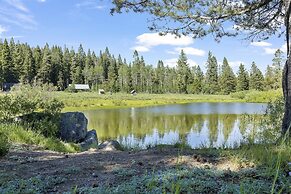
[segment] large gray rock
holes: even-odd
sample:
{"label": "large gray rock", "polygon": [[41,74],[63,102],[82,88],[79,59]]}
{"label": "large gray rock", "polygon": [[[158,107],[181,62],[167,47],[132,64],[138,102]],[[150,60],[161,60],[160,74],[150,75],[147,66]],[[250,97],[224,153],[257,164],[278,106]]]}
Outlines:
{"label": "large gray rock", "polygon": [[87,133],[87,127],[88,121],[84,114],[80,112],[68,112],[62,114],[60,120],[60,138],[65,141],[69,142],[73,142],[77,143],[82,141],[85,137]]}
{"label": "large gray rock", "polygon": [[81,142],[80,147],[81,147],[81,151],[86,151],[90,149],[91,148],[98,148],[98,140],[96,130],[90,130],[92,131],[88,131],[85,138],[83,142]]}
{"label": "large gray rock", "polygon": [[110,140],[106,141],[99,145],[98,148],[102,150],[109,151],[114,151],[121,150],[122,152],[122,148],[118,141],[114,140]]}

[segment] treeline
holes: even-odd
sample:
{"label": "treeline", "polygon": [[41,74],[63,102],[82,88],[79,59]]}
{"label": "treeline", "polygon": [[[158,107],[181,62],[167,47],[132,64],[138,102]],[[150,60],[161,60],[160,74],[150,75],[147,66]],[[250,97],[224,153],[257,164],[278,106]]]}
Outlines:
{"label": "treeline", "polygon": [[139,55],[137,51],[134,51],[133,60],[129,63],[119,55],[116,57],[110,53],[108,48],[98,54],[89,50],[85,53],[81,44],[77,51],[66,47],[54,46],[51,47],[47,44],[43,47],[38,46],[32,47],[27,44],[19,43],[15,43],[13,39],[9,41],[5,39],[0,45],[0,87],[5,83],[44,84],[52,84],[60,90],[65,90],[71,84],[89,84],[91,88],[96,90],[101,88],[113,92],[128,92],[134,89],[139,92],[158,93],[190,93],[197,94],[201,93],[210,94],[228,94],[232,92],[252,89],[257,90],[263,90],[276,89],[281,87],[283,55],[281,50],[277,50],[274,57],[272,65],[268,66],[264,76],[253,61],[251,68],[248,72],[242,63],[239,67],[239,71],[235,74],[233,71],[225,57],[222,65],[218,65],[216,57],[209,51],[205,74],[201,69],[200,66],[190,67],[188,63],[186,55],[182,50],[175,68],[166,66],[159,60],[156,67],[146,64],[143,57]]}

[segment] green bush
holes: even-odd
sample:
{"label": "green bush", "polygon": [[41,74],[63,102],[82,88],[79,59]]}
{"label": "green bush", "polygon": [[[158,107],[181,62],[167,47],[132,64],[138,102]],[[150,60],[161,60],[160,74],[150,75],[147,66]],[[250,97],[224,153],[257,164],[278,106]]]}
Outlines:
{"label": "green bush", "polygon": [[10,146],[9,140],[7,135],[4,131],[0,131],[0,157],[6,155],[8,153]]}
{"label": "green bush", "polygon": [[23,85],[13,89],[11,93],[3,95],[0,95],[0,122],[10,123],[17,117],[19,117],[23,125],[32,130],[39,132],[47,137],[54,137],[57,135],[59,127],[59,114],[63,108],[64,104],[56,99],[51,95],[51,91],[56,90],[51,86],[47,85],[41,86],[35,86]]}
{"label": "green bush", "polygon": [[246,91],[242,91],[233,93],[230,94],[232,98],[244,99],[246,95]]}
{"label": "green bush", "polygon": [[262,125],[263,129],[261,134],[262,136],[262,140],[267,143],[272,142],[276,142],[274,141],[278,140],[281,135],[281,128],[284,111],[284,101],[283,97],[279,97],[273,101],[268,103],[266,112],[263,118]]}

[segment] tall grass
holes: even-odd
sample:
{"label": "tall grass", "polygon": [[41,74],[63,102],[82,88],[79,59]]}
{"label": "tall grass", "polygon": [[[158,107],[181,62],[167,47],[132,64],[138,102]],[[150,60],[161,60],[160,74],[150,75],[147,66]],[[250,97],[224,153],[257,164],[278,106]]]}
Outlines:
{"label": "tall grass", "polygon": [[[61,152],[72,153],[79,151],[79,147],[75,144],[71,143],[66,143],[56,138],[52,137],[46,137],[43,135],[35,131],[33,131],[22,126],[15,124],[0,124],[0,134],[4,133],[6,134],[9,141],[10,142],[15,144],[16,143],[22,144],[35,145],[40,147],[40,149],[44,149],[49,150]],[[1,144],[0,145],[2,148]]]}

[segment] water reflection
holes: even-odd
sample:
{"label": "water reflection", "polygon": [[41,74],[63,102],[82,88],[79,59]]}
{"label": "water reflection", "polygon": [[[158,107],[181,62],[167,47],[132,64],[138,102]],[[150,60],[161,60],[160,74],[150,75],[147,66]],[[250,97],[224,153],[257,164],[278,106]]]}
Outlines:
{"label": "water reflection", "polygon": [[[89,128],[97,130],[99,140],[116,139],[125,145],[134,146],[145,147],[149,145],[162,144],[173,144],[179,141],[189,144],[192,148],[207,147],[219,147],[224,146],[229,147],[233,147],[240,144],[245,136],[257,128],[256,121],[259,116],[265,109],[265,105],[259,104],[237,103],[196,103],[198,104],[175,105],[161,106],[141,108],[115,109],[88,111],[84,112],[89,121]],[[244,113],[253,114],[258,114],[252,117],[252,122],[246,121]]]}

